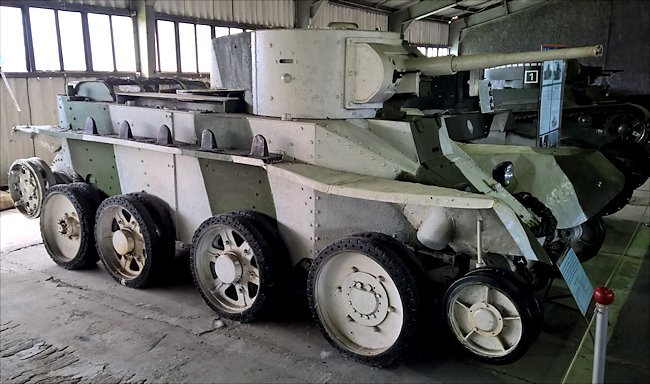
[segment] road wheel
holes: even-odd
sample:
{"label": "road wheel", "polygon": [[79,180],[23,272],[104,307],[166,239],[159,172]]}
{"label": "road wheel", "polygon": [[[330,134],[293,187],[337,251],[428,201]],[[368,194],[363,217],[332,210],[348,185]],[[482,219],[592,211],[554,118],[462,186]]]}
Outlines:
{"label": "road wheel", "polygon": [[123,285],[134,288],[141,288],[151,284],[159,277],[165,263],[165,253],[160,236],[151,214],[135,197],[127,195],[117,195],[104,200],[97,211],[95,223],[95,234],[98,253],[104,265],[111,276]]}
{"label": "road wheel", "polygon": [[8,177],[8,185],[10,194],[18,211],[29,218],[38,218],[41,213],[42,205],[45,193],[48,188],[56,184],[56,179],[45,163],[41,163],[38,158],[16,160],[10,167]]}
{"label": "road wheel", "polygon": [[507,269],[487,266],[473,269],[464,276],[477,275],[501,278],[512,284],[511,290],[519,292],[519,296],[528,303],[523,307],[529,312],[528,315],[533,321],[534,326],[532,335],[535,340],[538,337],[542,330],[544,319],[544,314],[542,302],[535,293],[534,287],[522,276],[517,273]]}
{"label": "road wheel", "polygon": [[604,242],[606,234],[606,227],[604,221],[600,215],[595,215],[580,225],[582,232],[581,236],[576,240],[571,242],[570,245],[575,252],[580,262],[583,263],[591,259],[597,255]]}
{"label": "road wheel", "polygon": [[244,213],[227,213],[205,220],[194,234],[190,262],[193,279],[207,305],[223,317],[243,322],[251,322],[259,319],[266,310],[275,287],[277,267],[269,244],[257,222]]}
{"label": "road wheel", "polygon": [[321,252],[312,264],[308,278],[308,293],[310,308],[322,334],[331,344],[345,355],[363,363],[375,366],[384,366],[393,363],[403,352],[410,343],[415,332],[419,305],[419,294],[413,272],[394,250],[390,246],[381,240],[354,236],[333,243]]}
{"label": "road wheel", "polygon": [[94,234],[93,230],[95,213],[99,203],[95,200],[88,187],[83,183],[71,183],[73,184],[57,185],[49,188],[43,201],[43,207],[40,222],[41,233],[45,247],[49,255],[56,263],[64,268],[72,270],[87,268],[95,265],[98,259],[94,243]]}
{"label": "road wheel", "polygon": [[443,303],[449,327],[454,338],[464,349],[478,359],[491,363],[509,363],[523,356],[538,334],[536,321],[532,315],[537,311],[514,284],[495,273],[485,273],[488,271],[467,275],[454,282],[446,292]]}

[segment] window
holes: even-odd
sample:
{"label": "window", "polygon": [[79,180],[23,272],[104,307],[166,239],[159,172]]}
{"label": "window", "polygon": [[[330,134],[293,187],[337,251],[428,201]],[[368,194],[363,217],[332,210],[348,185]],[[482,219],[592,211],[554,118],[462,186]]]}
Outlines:
{"label": "window", "polygon": [[130,17],[90,13],[88,15],[89,32],[93,66],[93,69],[97,71],[136,71],[133,25]]}
{"label": "window", "polygon": [[421,53],[427,57],[431,57],[446,56],[449,54],[449,48],[445,47],[434,47],[418,46],[417,48]]}
{"label": "window", "polygon": [[111,15],[114,43],[114,47],[116,67],[117,71],[135,72],[136,70],[135,50],[133,20],[129,17]]}
{"label": "window", "polygon": [[113,71],[114,67],[113,62],[113,53],[112,49],[110,15],[94,14],[90,13],[88,16],[88,23],[90,27],[89,30],[90,43],[92,56],[93,69],[97,71]]}
{"label": "window", "polygon": [[63,60],[63,66],[65,70],[80,71],[84,71],[87,69],[85,60],[81,13],[77,12],[62,11],[58,11],[61,45]]}
{"label": "window", "polygon": [[226,36],[230,34],[230,29],[227,27],[215,27],[215,38],[218,37]]}
{"label": "window", "polygon": [[117,71],[136,72],[135,41],[132,17],[119,15],[120,11],[128,15],[128,11],[115,10],[116,14],[87,13],[83,10],[74,10],[75,6],[71,5],[69,10],[60,10],[55,6],[48,8],[45,1],[43,7],[15,6],[0,6],[0,64],[5,72],[48,71]]}
{"label": "window", "polygon": [[35,70],[61,70],[57,36],[57,30],[54,10],[37,8],[30,8],[29,13],[34,54],[35,66]]}
{"label": "window", "polygon": [[157,69],[161,72],[202,73],[210,73],[211,63],[212,38],[245,32],[240,28],[234,28],[159,19],[156,23],[157,30],[156,45]]}
{"label": "window", "polygon": [[27,71],[24,39],[18,38],[23,36],[22,12],[20,8],[0,6],[0,65],[4,72],[23,72]]}
{"label": "window", "polygon": [[197,44],[195,29],[195,24],[179,23],[179,41],[181,64],[181,72],[197,72]]}
{"label": "window", "polygon": [[211,27],[207,25],[196,25],[197,45],[198,71],[204,73],[210,72],[211,66],[211,52],[212,48],[211,43]]}
{"label": "window", "polygon": [[157,38],[158,60],[158,64],[160,72],[177,72],[176,51],[175,27],[174,22],[169,21],[157,20]]}

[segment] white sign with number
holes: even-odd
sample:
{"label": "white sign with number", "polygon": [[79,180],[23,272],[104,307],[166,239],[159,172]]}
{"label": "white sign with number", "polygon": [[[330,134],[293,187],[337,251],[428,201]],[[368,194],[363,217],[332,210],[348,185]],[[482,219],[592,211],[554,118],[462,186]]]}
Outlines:
{"label": "white sign with number", "polygon": [[525,70],[525,74],[524,83],[527,84],[535,84],[539,82],[539,71],[537,70]]}

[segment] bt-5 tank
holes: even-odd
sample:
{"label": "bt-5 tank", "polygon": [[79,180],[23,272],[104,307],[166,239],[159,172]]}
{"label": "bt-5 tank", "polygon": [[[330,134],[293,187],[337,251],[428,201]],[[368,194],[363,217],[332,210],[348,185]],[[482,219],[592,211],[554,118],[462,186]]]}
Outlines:
{"label": "bt-5 tank", "polygon": [[533,288],[541,266],[555,264],[560,256],[587,258],[596,254],[604,235],[598,213],[620,190],[624,178],[598,151],[462,144],[449,137],[476,134],[471,119],[454,116],[428,117],[391,109],[390,101],[418,93],[419,77],[516,61],[601,54],[600,46],[553,52],[426,59],[391,32],[327,29],[323,30],[262,30],[214,39],[211,90],[179,90],[176,94],[112,90],[111,101],[98,101],[93,95],[107,95],[106,82],[79,82],[59,97],[60,127],[17,127],[19,131],[61,138],[61,148],[51,168],[36,159],[18,160],[9,171],[12,194],[20,211],[40,219],[45,247],[56,264],[69,269],[86,268],[101,259],[106,270],[121,284],[138,289],[161,279],[172,265],[175,240],[191,245],[190,265],[194,281],[206,303],[222,317],[240,321],[257,321],[281,295],[291,268],[308,269],[306,293],[312,313],[326,339],[348,357],[379,367],[393,362],[404,352],[420,327],[426,327],[435,302],[441,298],[450,331],[466,351],[483,360],[506,363],[522,356],[541,331],[542,310]]}
{"label": "bt-5 tank", "polygon": [[[642,98],[616,96],[611,95],[606,79],[621,71],[605,70],[600,67],[582,65],[576,60],[567,60],[563,90],[560,137],[560,145],[598,149],[625,175],[626,181],[623,191],[604,209],[603,214],[613,213],[629,201],[634,190],[646,181],[649,174],[647,165],[650,158],[650,112],[647,105],[637,103]],[[541,71],[539,64],[533,63],[526,66],[503,67],[484,70],[485,80],[480,82],[481,108],[489,105],[494,114],[502,115],[500,120],[509,122],[487,139],[496,143],[513,143],[535,145],[539,119],[538,107],[540,88],[539,83],[528,84],[524,82],[524,73],[532,71]]]}

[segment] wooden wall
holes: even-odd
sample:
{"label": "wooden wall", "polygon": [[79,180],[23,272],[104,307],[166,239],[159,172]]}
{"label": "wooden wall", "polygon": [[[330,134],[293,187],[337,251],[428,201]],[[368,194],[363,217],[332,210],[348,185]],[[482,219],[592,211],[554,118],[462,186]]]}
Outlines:
{"label": "wooden wall", "polygon": [[39,137],[33,140],[29,135],[13,132],[13,127],[20,125],[58,125],[57,100],[57,94],[65,93],[65,87],[68,82],[82,79],[66,77],[37,77],[23,78],[8,78],[9,85],[13,92],[22,111],[18,112],[4,83],[0,83],[0,186],[7,186],[7,172],[12,162],[19,158],[25,158],[35,156],[42,157],[47,163],[51,162],[55,152],[60,145],[56,140],[45,137]]}

